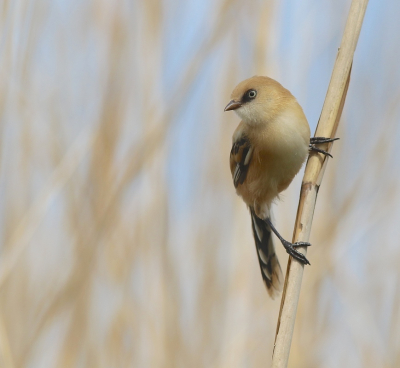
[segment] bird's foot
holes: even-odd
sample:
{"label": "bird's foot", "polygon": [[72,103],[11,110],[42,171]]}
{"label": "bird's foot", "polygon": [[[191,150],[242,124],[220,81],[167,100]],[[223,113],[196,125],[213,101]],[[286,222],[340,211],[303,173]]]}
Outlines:
{"label": "bird's foot", "polygon": [[306,257],[301,253],[295,249],[295,248],[303,246],[311,246],[311,244],[307,242],[301,242],[291,243],[288,241],[283,239],[281,241],[288,254],[297,260],[301,263],[306,265],[309,264],[310,266],[310,263]]}
{"label": "bird's foot", "polygon": [[271,221],[269,217],[265,219],[265,220],[272,230],[282,243],[287,253],[297,260],[303,264],[310,264],[310,263],[304,255],[295,249],[296,247],[307,246],[311,246],[311,244],[307,242],[301,242],[291,243],[283,238],[279,233]]}
{"label": "bird's foot", "polygon": [[309,147],[311,151],[313,151],[318,152],[331,157],[332,159],[332,155],[328,152],[324,150],[317,148],[316,145],[319,144],[332,142],[337,140],[340,138],[335,138],[315,137],[311,137]]}

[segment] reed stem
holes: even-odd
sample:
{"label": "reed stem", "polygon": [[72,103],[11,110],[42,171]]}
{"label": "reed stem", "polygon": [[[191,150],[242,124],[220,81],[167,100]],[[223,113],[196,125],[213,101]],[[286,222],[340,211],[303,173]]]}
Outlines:
{"label": "reed stem", "polygon": [[[314,136],[329,137],[335,137],[348,89],[353,58],[367,6],[369,0],[353,0],[351,5],[340,48],[337,55],[326,97],[316,131]],[[304,268],[302,264],[289,258],[277,326],[272,363],[272,368],[287,368],[288,362],[302,280]],[[322,153],[312,153],[308,160],[303,178],[293,237],[293,242],[309,240],[316,200],[328,159]],[[328,143],[319,147],[330,152],[332,143]],[[302,248],[302,253],[306,255],[306,248]]]}

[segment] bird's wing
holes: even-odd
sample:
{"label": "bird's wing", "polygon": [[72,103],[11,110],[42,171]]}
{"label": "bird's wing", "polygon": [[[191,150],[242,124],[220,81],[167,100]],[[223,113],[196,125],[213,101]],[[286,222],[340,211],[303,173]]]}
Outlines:
{"label": "bird's wing", "polygon": [[240,184],[243,184],[246,178],[247,173],[251,160],[253,149],[250,142],[246,136],[241,136],[240,138],[233,142],[233,144],[230,155],[230,166],[234,184],[235,188]]}

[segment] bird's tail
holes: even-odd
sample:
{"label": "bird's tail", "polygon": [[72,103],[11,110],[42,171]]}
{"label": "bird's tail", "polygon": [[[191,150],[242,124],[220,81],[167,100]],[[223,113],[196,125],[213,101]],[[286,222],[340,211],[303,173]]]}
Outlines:
{"label": "bird's tail", "polygon": [[252,220],[252,226],[258,258],[261,270],[262,277],[269,295],[273,300],[281,292],[283,284],[283,275],[274,247],[272,236],[272,232],[268,224],[257,216],[252,208],[250,209]]}

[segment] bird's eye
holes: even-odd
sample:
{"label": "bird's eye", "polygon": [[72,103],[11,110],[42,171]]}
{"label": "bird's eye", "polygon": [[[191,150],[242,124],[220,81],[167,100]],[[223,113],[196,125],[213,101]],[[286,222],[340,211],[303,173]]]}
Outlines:
{"label": "bird's eye", "polygon": [[257,93],[255,90],[249,90],[247,93],[248,98],[253,99],[256,97]]}
{"label": "bird's eye", "polygon": [[242,97],[242,103],[246,103],[251,101],[251,100],[255,99],[257,95],[257,91],[253,89],[250,89],[246,91]]}

